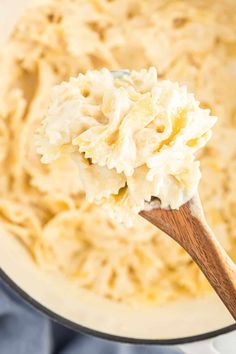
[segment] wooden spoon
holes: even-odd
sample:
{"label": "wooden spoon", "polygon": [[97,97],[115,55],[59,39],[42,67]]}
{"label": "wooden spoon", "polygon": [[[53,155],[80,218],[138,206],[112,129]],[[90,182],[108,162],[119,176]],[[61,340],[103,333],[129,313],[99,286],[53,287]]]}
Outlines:
{"label": "wooden spoon", "polygon": [[177,210],[168,210],[157,208],[147,211],[141,211],[139,214],[170,236],[185,249],[200,268],[235,320],[236,320],[236,266],[226,253],[214,235],[207,223],[203,211],[199,196],[197,195]]}

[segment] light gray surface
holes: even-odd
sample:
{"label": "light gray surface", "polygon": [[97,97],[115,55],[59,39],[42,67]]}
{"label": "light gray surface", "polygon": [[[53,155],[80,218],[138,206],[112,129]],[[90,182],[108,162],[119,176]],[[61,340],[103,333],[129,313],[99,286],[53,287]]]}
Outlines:
{"label": "light gray surface", "polygon": [[158,346],[140,346],[124,344],[119,344],[91,337],[78,334],[53,322],[27,304],[23,302],[21,298],[12,291],[7,285],[0,281],[0,354],[92,354],[176,354],[183,353],[174,347]]}

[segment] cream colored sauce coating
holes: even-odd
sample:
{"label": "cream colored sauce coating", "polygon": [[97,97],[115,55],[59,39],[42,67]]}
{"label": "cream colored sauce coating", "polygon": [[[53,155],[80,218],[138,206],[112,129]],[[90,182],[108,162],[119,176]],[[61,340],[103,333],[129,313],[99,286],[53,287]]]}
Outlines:
{"label": "cream colored sauce coating", "polygon": [[148,70],[126,72],[125,74],[113,73],[106,69],[99,71],[89,71],[54,88],[49,109],[36,137],[37,150],[42,156],[42,162],[49,163],[58,159],[63,156],[72,156],[79,169],[79,175],[85,190],[87,201],[103,205],[108,213],[119,222],[132,226],[133,220],[139,212],[149,206],[152,197],[158,198],[162,208],[178,208],[196,194],[200,177],[199,162],[195,160],[195,153],[206,144],[211,135],[211,129],[216,121],[216,117],[210,116],[209,110],[200,108],[199,103],[192,94],[188,93],[186,87],[170,81],[158,80],[156,69],[152,67]]}
{"label": "cream colored sauce coating", "polygon": [[200,193],[208,221],[220,241],[232,257],[236,259],[236,62],[236,0],[207,0],[171,1],[161,0],[135,1],[119,0],[109,1],[55,0],[27,11],[17,25],[11,37],[0,55],[0,226],[13,234],[27,250],[42,271],[61,274],[76,285],[111,300],[139,306],[150,304],[154,306],[185,297],[197,297],[211,290],[208,283],[200,271],[183,249],[163,233],[140,217],[135,220],[133,228],[127,229],[110,219],[101,207],[87,202],[79,178],[78,169],[70,158],[62,158],[48,165],[42,164],[35,148],[33,134],[45,115],[53,86],[80,73],[105,67],[116,70],[125,68],[138,70],[155,66],[158,70],[158,79],[169,79],[186,85],[200,102],[202,108],[210,108],[212,113],[219,118],[206,148],[200,150],[197,157],[201,163],[202,178],[200,184]]}

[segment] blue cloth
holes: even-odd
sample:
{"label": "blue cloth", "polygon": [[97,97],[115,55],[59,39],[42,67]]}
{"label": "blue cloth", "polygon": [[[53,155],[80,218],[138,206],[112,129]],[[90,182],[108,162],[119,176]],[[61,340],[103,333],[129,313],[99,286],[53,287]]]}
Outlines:
{"label": "blue cloth", "polygon": [[148,346],[121,344],[80,334],[66,328],[52,321],[47,317],[31,307],[23,301],[16,293],[0,280],[0,354],[178,354],[182,352],[172,347],[160,346]]}

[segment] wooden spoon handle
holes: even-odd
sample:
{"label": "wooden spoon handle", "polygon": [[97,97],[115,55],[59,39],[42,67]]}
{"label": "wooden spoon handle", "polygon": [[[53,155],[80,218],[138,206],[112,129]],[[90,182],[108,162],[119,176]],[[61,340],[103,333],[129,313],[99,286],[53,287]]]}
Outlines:
{"label": "wooden spoon handle", "polygon": [[209,281],[212,286],[232,315],[236,321],[236,269],[235,265],[213,234],[208,225],[203,225],[198,219],[192,220],[194,227],[194,233],[193,235],[195,239],[191,246],[186,245],[185,249],[191,256],[198,265]]}
{"label": "wooden spoon handle", "polygon": [[192,258],[198,265],[209,281],[235,320],[236,320],[236,266],[227,254],[214,235],[206,222],[201,207],[201,206],[196,197],[195,199],[184,205],[178,210],[162,210],[161,214],[159,209],[154,209],[150,211],[142,211],[141,215],[165,232],[174,239],[189,253]]}

